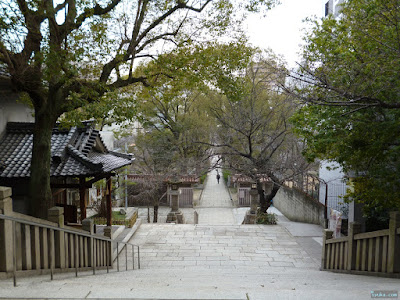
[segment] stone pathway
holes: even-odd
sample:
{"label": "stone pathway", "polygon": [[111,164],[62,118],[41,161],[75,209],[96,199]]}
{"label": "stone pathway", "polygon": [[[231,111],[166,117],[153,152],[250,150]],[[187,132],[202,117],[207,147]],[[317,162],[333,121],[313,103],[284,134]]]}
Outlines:
{"label": "stone pathway", "polygon": [[182,225],[168,224],[142,224],[129,242],[140,245],[141,261],[141,270],[132,270],[132,254],[129,248],[125,257],[124,250],[120,258],[120,270],[125,270],[125,258],[127,256],[128,271],[116,272],[116,264],[108,275],[105,270],[97,270],[97,276],[91,275],[91,271],[80,273],[76,279],[74,273],[56,274],[54,281],[50,281],[49,276],[37,276],[19,279],[17,288],[12,287],[12,280],[0,280],[0,299],[36,298],[115,299],[121,298],[138,299],[239,299],[247,300],[282,299],[328,299],[333,297],[342,299],[370,299],[372,290],[400,291],[400,279],[395,279],[350,275],[319,271],[321,248],[321,228],[316,225],[292,222],[287,219],[277,210],[272,207],[270,211],[277,214],[279,223],[275,226],[253,225],[236,225],[241,216],[246,209],[233,208],[231,200],[221,178],[219,186],[216,179],[216,171],[211,171],[199,206],[195,208],[199,215],[199,225],[186,224]]}
{"label": "stone pathway", "polygon": [[[40,299],[56,298],[93,299],[236,299],[248,300],[283,299],[323,299],[338,298],[342,300],[363,299],[370,299],[372,290],[398,291],[400,287],[400,280],[365,276],[350,275],[319,271],[318,266],[300,246],[284,226],[243,225],[239,226],[213,225],[201,225],[143,224],[130,241],[141,245],[141,261],[142,269],[116,272],[116,266],[108,275],[105,270],[99,271],[95,277],[90,272],[80,273],[77,279],[73,273],[55,274],[55,281],[50,281],[49,276],[37,276],[19,279],[17,288],[12,287],[12,279],[0,281],[0,298],[11,299],[31,298]],[[124,270],[124,255],[122,255],[120,270]],[[128,249],[128,264],[131,264],[131,254]]]}
{"label": "stone pathway", "polygon": [[140,246],[143,267],[154,269],[160,268],[187,269],[239,269],[246,267],[257,269],[262,269],[274,267],[285,267],[309,269],[317,269],[318,265],[314,261],[298,244],[286,230],[279,226],[247,225],[195,225],[165,225],[142,224],[131,242]]}
{"label": "stone pathway", "polygon": [[235,225],[235,219],[233,213],[233,205],[221,174],[221,178],[219,184],[218,184],[216,176],[218,171],[214,170],[208,173],[207,180],[200,201],[200,205],[196,209],[199,215],[198,224],[203,225]]}

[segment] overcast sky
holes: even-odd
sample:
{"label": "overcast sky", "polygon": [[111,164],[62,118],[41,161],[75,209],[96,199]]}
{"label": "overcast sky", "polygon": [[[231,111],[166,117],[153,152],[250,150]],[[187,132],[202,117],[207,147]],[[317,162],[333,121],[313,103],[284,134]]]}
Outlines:
{"label": "overcast sky", "polygon": [[294,67],[296,61],[300,61],[298,55],[300,48],[299,46],[302,42],[302,29],[307,25],[302,22],[306,17],[315,16],[322,18],[324,11],[324,3],[328,0],[281,0],[281,4],[269,11],[266,17],[254,16],[250,16],[249,20],[244,25],[250,37],[250,43],[262,49],[271,48],[277,54],[283,55],[289,66]]}

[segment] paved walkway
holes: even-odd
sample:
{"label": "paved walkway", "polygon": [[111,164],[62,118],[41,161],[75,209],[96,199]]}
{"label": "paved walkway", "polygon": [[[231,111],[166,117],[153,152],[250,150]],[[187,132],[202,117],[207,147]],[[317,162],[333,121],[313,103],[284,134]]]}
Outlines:
{"label": "paved walkway", "polygon": [[236,225],[235,220],[233,212],[233,207],[231,199],[221,174],[221,178],[218,184],[217,179],[217,172],[218,171],[214,170],[208,173],[207,180],[200,201],[200,205],[196,209],[199,215],[199,219],[198,224],[203,225]]}

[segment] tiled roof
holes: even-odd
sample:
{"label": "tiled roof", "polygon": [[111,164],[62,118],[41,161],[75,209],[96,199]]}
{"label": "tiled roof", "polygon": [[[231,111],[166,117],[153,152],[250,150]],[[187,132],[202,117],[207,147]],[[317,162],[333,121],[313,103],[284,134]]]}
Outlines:
{"label": "tiled roof", "polygon": [[[231,177],[232,178],[232,182],[247,183],[251,183],[255,181],[250,178],[250,177],[240,174],[236,174]],[[259,181],[263,183],[268,182],[272,182],[272,181],[269,177],[265,175],[266,176],[259,176]]]}
{"label": "tiled roof", "polygon": [[[143,181],[162,180],[166,182],[172,180],[172,177],[165,177],[160,175],[140,174],[128,174],[128,179],[132,181],[142,182]],[[198,183],[199,181],[199,177],[195,175],[183,175],[179,177],[178,181],[182,183]]]}
{"label": "tiled roof", "polygon": [[[100,137],[99,131],[94,129],[90,122],[85,122],[83,128],[72,127],[71,129],[54,128],[51,140],[51,164],[50,175],[53,177],[67,177],[92,176],[103,173],[107,173],[127,165],[131,164],[132,158],[130,155],[112,152],[107,149]],[[33,141],[33,123],[8,123],[6,132],[0,142],[0,178],[25,178],[30,176],[30,166]]]}

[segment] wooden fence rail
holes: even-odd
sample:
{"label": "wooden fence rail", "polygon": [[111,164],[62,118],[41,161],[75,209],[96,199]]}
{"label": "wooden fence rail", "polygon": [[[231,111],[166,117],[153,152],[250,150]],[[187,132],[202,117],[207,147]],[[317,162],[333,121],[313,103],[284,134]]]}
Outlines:
{"label": "wooden fence rail", "polygon": [[[15,287],[17,275],[24,275],[50,273],[52,281],[54,271],[75,271],[75,276],[78,276],[78,270],[92,270],[94,275],[97,269],[108,269],[113,267],[112,239],[109,237],[93,234],[93,221],[89,219],[82,220],[82,230],[64,226],[63,207],[54,207],[48,210],[48,220],[39,219],[14,212],[12,208],[11,188],[0,187],[0,272],[5,272],[6,276],[13,277]],[[140,267],[140,246],[119,242],[126,247],[130,246],[137,249],[136,253],[139,269]],[[135,251],[132,251],[133,269],[134,265]],[[120,255],[117,250],[116,259]]]}
{"label": "wooden fence rail", "polygon": [[89,231],[80,230],[70,227],[64,226],[63,211],[63,207],[55,207],[50,209],[48,214],[51,221],[39,219],[13,212],[12,208],[11,189],[0,186],[0,272],[13,273],[15,278],[16,271],[36,271],[40,273],[46,270],[51,272],[51,277],[55,269],[65,270],[72,269],[77,273],[78,269],[93,269],[94,273],[96,268],[105,268],[112,267],[112,242],[110,238],[93,234],[93,225],[89,221],[90,226]]}
{"label": "wooden fence rail", "polygon": [[360,224],[354,222],[350,224],[348,237],[332,239],[333,232],[329,230],[325,230],[323,240],[323,244],[321,268],[323,270],[337,271],[350,273],[365,274],[372,274],[381,276],[400,277],[400,212],[391,212],[390,219],[389,229],[382,230],[364,233],[360,233],[361,228]]}

